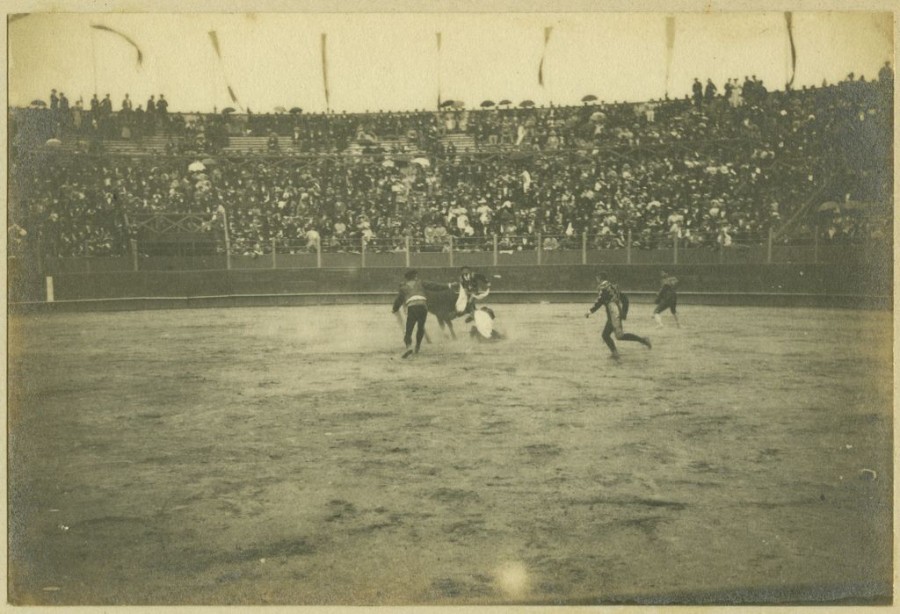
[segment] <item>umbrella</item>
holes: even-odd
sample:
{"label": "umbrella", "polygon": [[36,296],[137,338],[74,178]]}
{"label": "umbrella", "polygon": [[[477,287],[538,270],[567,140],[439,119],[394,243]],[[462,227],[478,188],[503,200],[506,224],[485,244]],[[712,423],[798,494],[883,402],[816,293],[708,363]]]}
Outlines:
{"label": "umbrella", "polygon": [[415,158],[410,161],[413,162],[411,163],[420,165],[426,168],[430,166],[430,162],[427,159],[419,157],[421,158]]}
{"label": "umbrella", "polygon": [[465,105],[464,101],[458,100],[454,101],[453,102],[453,106],[456,108],[463,108],[466,106]]}
{"label": "umbrella", "polygon": [[45,102],[41,100],[34,100],[31,102],[31,106],[38,107],[45,107],[47,106]]}
{"label": "umbrella", "polygon": [[53,138],[50,139],[46,141],[46,146],[51,147],[60,147],[62,143],[59,139]]}
{"label": "umbrella", "polygon": [[447,100],[438,105],[442,108],[444,108],[452,106],[456,103],[452,100]]}
{"label": "umbrella", "polygon": [[506,99],[499,101],[498,105],[502,106],[505,105],[507,106],[512,104],[513,103],[509,100]]}
{"label": "umbrella", "polygon": [[188,167],[189,172],[201,172],[206,169],[205,165],[199,161],[194,161]]}
{"label": "umbrella", "polygon": [[593,102],[598,100],[598,98],[594,95],[585,95],[581,100],[586,103],[589,102]]}
{"label": "umbrella", "polygon": [[534,107],[535,105],[536,104],[532,101],[530,100],[526,100],[521,102],[519,106],[522,107]]}
{"label": "umbrella", "polygon": [[494,102],[489,100],[486,100],[482,102],[480,106],[483,108],[487,108],[496,106]]}
{"label": "umbrella", "polygon": [[289,112],[292,114],[298,114],[302,113],[302,109],[299,107],[292,107]]}
{"label": "umbrella", "polygon": [[605,118],[605,114],[602,112],[598,111],[593,113],[589,118],[593,121],[599,121]]}
{"label": "umbrella", "polygon": [[277,113],[285,113],[286,111],[285,107],[281,106],[277,106],[274,108],[274,112]]}
{"label": "umbrella", "polygon": [[224,114],[233,113],[235,112],[235,109],[231,107],[227,107],[222,110],[223,115]]}

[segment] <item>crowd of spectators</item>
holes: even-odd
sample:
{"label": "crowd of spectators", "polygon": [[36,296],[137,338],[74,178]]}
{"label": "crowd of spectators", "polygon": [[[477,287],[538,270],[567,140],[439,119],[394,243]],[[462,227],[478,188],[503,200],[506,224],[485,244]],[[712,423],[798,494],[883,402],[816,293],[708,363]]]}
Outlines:
{"label": "crowd of spectators", "polygon": [[[884,70],[877,82],[854,79],[821,88],[768,92],[756,78],[727,82],[720,95],[712,82],[685,99],[556,107],[525,107],[354,115],[242,115],[238,132],[269,134],[269,153],[289,149],[338,155],[212,157],[200,168],[184,152],[217,152],[226,133],[236,131],[231,114],[195,114],[185,122],[155,105],[154,127],[163,126],[174,137],[169,156],[133,157],[82,155],[18,147],[11,158],[11,213],[18,237],[40,237],[43,251],[54,256],[125,254],[140,214],[190,211],[201,216],[212,236],[219,237],[226,218],[233,253],[262,255],[275,243],[279,250],[357,249],[363,237],[376,249],[399,250],[409,241],[418,249],[447,250],[452,236],[458,249],[488,249],[497,234],[501,249],[533,249],[539,232],[546,250],[579,246],[585,232],[592,248],[622,247],[629,238],[636,249],[668,245],[677,237],[688,246],[730,247],[764,242],[768,228],[780,228],[804,208],[827,200],[886,203],[892,195],[892,77]],[[823,213],[823,240],[846,240],[878,236],[879,226],[840,211]],[[446,134],[470,135],[474,151],[456,151]],[[138,120],[137,110],[127,112],[129,125],[147,127],[147,112]],[[379,143],[402,136],[407,146],[379,147]],[[62,104],[51,100],[49,112],[59,114]],[[345,154],[351,145],[358,145],[357,155]],[[797,228],[809,228],[808,217]]]}

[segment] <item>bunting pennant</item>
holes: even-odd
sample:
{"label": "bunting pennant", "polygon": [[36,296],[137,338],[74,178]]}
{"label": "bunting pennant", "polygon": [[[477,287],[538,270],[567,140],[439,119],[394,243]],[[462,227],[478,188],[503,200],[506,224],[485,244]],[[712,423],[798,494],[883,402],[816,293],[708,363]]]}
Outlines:
{"label": "bunting pennant", "polygon": [[666,16],[666,79],[665,90],[666,96],[668,96],[670,80],[671,65],[674,53],[675,35],[675,16]]}
{"label": "bunting pennant", "polygon": [[791,59],[791,75],[786,85],[786,89],[790,89],[794,81],[796,66],[796,50],[793,36],[792,25],[792,12],[785,12],[785,19],[790,47]]}
{"label": "bunting pennant", "polygon": [[225,82],[228,93],[232,103],[240,105],[238,98],[229,82],[223,61],[224,60],[218,36],[216,30],[210,30],[208,33],[209,39],[219,61],[222,72],[222,77]]}
{"label": "bunting pennant", "polygon": [[222,57],[218,39],[217,32],[215,31],[209,31],[208,34],[210,38],[213,47],[217,56],[221,61]]}
{"label": "bunting pennant", "polygon": [[552,25],[544,28],[544,48],[541,59],[539,67],[538,76],[538,82],[543,88],[544,84],[543,69],[546,53],[547,47],[553,28]]}
{"label": "bunting pennant", "polygon": [[138,66],[142,66],[143,54],[141,50],[134,40],[125,34],[107,26],[98,24],[92,24],[91,28],[111,33],[120,37],[133,46],[137,53],[137,62]]}
{"label": "bunting pennant", "polygon": [[324,94],[326,103],[326,109],[330,110],[329,91],[328,82],[326,46],[327,48],[327,37],[326,33],[321,33],[321,45],[322,67]]}

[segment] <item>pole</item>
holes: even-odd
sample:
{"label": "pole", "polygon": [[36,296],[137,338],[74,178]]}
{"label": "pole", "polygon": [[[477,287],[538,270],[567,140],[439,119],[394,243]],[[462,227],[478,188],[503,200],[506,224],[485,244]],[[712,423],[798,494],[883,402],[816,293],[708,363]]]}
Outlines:
{"label": "pole", "polygon": [[54,290],[53,277],[48,275],[45,279],[46,289],[46,302],[52,303],[55,299],[54,294]]}
{"label": "pole", "polygon": [[132,267],[135,272],[139,271],[139,262],[137,244],[137,239],[131,239],[130,243],[132,255]]}
{"label": "pole", "polygon": [[405,240],[405,264],[406,268],[410,268],[410,261],[411,263],[410,254],[410,237],[406,235]]}
{"label": "pole", "polygon": [[321,236],[316,242],[317,267],[318,268],[322,268],[322,257],[321,240]]}
{"label": "pole", "polygon": [[498,238],[496,233],[492,234],[493,254],[493,264],[495,267],[498,266]]}
{"label": "pole", "polygon": [[630,228],[627,230],[626,249],[626,264],[631,264],[632,262],[631,256],[632,238],[632,231]]}
{"label": "pole", "polygon": [[277,268],[277,243],[276,245],[277,240],[273,236],[272,241],[272,268],[275,269]]}
{"label": "pole", "polygon": [[818,263],[819,241],[819,227],[817,222],[814,228],[814,235],[813,258],[813,263],[816,264]]}
{"label": "pole", "polygon": [[582,234],[582,265],[587,265],[587,231],[585,230]]}
{"label": "pole", "polygon": [[449,266],[452,268],[454,265],[454,243],[452,235],[448,235],[449,237]]}
{"label": "pole", "polygon": [[93,81],[94,89],[93,93],[96,95],[98,91],[97,80],[97,63],[96,58],[95,39],[95,35],[93,29],[91,32],[91,50],[93,73]]}
{"label": "pole", "polygon": [[231,255],[230,238],[229,234],[227,212],[226,214],[223,209],[223,219],[224,235],[226,255],[226,269],[231,270],[232,266],[231,259]]}
{"label": "pole", "polygon": [[37,261],[38,271],[39,275],[43,275],[44,271],[43,247],[41,237],[39,234],[36,239]]}
{"label": "pole", "polygon": [[361,236],[361,267],[365,269],[366,263],[366,238]]}
{"label": "pole", "polygon": [[536,249],[537,255],[537,265],[540,266],[542,265],[542,233],[538,231],[537,236],[537,245]]}
{"label": "pole", "polygon": [[677,265],[678,263],[678,257],[679,239],[677,235],[677,233],[674,238],[674,247],[673,264]]}
{"label": "pole", "polygon": [[771,225],[768,230],[767,247],[767,264],[771,264],[772,262],[773,233],[773,228],[772,230]]}

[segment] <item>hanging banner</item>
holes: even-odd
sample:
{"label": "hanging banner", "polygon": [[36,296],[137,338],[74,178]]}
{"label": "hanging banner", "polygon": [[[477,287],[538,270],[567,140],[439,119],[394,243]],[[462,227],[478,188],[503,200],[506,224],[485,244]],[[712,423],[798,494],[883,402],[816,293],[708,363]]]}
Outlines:
{"label": "hanging banner", "polygon": [[326,103],[326,109],[330,111],[330,98],[328,82],[327,59],[326,51],[327,41],[327,35],[323,32],[321,35],[321,45],[322,67],[324,94]]}
{"label": "hanging banner", "polygon": [[543,88],[544,84],[543,69],[546,53],[547,47],[553,28],[552,25],[544,28],[544,47],[539,67],[538,76],[538,82]]}
{"label": "hanging banner", "polygon": [[790,89],[794,81],[796,66],[796,50],[793,36],[792,25],[792,12],[785,12],[785,18],[790,47],[791,59],[791,74],[785,88]]}
{"label": "hanging banner", "polygon": [[128,36],[123,33],[104,25],[94,24],[91,28],[111,33],[120,37],[133,46],[137,54],[137,62],[138,66],[142,66],[143,54],[137,43]]}

